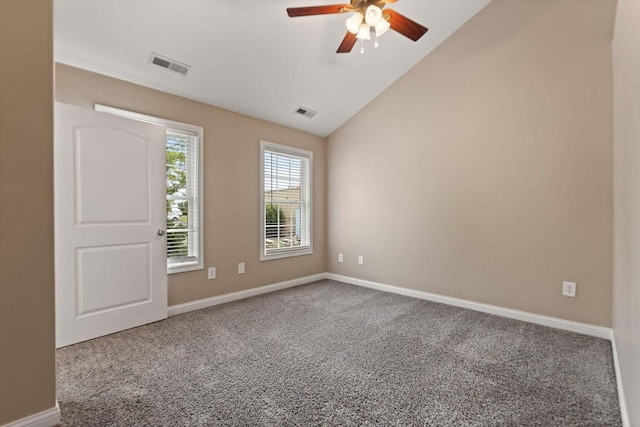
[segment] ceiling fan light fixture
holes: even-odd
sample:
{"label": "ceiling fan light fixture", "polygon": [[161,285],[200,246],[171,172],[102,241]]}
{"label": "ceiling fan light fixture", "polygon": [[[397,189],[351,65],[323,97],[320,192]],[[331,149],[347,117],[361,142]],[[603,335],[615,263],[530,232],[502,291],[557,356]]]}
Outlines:
{"label": "ceiling fan light fixture", "polygon": [[382,11],[379,7],[374,5],[370,5],[366,10],[365,15],[365,22],[370,26],[375,26],[382,18]]}
{"label": "ceiling fan light fixture", "polygon": [[380,36],[386,32],[390,27],[390,23],[386,20],[384,19],[380,19],[380,20],[375,26],[376,36]]}
{"label": "ceiling fan light fixture", "polygon": [[390,9],[383,9],[389,4],[394,3],[398,0],[350,0],[349,4],[341,4],[287,8],[287,14],[291,17],[296,17],[317,15],[340,14],[348,12],[354,12],[347,18],[345,23],[348,31],[342,40],[336,52],[340,54],[351,52],[357,41],[360,40],[361,52],[363,51],[364,40],[370,40],[374,38],[374,47],[378,47],[378,37],[384,34],[391,29],[415,42],[419,40],[429,29]]}
{"label": "ceiling fan light fixture", "polygon": [[351,17],[346,20],[346,26],[349,32],[353,34],[357,34],[364,19],[364,17],[361,13],[357,12],[355,12]]}
{"label": "ceiling fan light fixture", "polygon": [[370,40],[370,26],[365,23],[362,23],[356,36],[357,39],[366,40]]}

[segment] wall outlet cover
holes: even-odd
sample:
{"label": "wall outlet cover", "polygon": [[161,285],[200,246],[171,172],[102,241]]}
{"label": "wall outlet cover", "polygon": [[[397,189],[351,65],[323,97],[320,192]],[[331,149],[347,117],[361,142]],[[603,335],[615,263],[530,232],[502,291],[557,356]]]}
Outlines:
{"label": "wall outlet cover", "polygon": [[208,279],[215,279],[216,277],[216,267],[210,267],[208,270]]}
{"label": "wall outlet cover", "polygon": [[563,281],[562,295],[570,297],[574,297],[576,296],[576,292],[577,284],[574,282]]}
{"label": "wall outlet cover", "polygon": [[242,263],[238,263],[238,274],[244,274],[245,272],[245,264],[243,261]]}
{"label": "wall outlet cover", "polygon": [[345,260],[344,259],[343,253],[339,253],[338,256],[338,262],[341,263]]}
{"label": "wall outlet cover", "polygon": [[364,265],[364,256],[362,255],[358,255],[358,264],[360,265]]}

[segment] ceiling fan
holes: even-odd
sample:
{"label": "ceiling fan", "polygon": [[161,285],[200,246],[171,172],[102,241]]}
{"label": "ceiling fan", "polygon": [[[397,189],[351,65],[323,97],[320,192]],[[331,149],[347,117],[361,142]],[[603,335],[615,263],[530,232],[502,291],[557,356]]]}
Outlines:
{"label": "ceiling fan", "polygon": [[[376,38],[374,46],[378,46],[377,38],[390,28],[414,41],[420,39],[429,29],[392,10],[383,8],[388,4],[393,3],[398,0],[350,0],[350,4],[343,4],[319,6],[288,8],[286,13],[291,17],[344,13],[354,12],[352,16],[346,20],[346,25],[348,30],[336,53],[350,53],[358,39],[363,40],[369,40],[372,32]],[[363,46],[360,53],[364,52]]]}

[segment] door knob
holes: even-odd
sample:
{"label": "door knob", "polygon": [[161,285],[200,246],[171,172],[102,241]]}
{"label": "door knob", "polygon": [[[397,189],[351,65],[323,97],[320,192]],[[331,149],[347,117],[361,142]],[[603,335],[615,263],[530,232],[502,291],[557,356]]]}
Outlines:
{"label": "door knob", "polygon": [[167,232],[163,229],[158,229],[157,234],[159,236],[164,236],[166,233]]}

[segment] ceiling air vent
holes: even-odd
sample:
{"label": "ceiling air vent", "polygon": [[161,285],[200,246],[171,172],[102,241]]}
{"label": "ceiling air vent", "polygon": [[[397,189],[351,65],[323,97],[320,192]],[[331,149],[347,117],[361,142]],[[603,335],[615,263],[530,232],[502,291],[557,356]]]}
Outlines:
{"label": "ceiling air vent", "polygon": [[309,108],[300,106],[294,113],[302,115],[310,119],[314,117],[317,113],[317,112],[310,109]]}
{"label": "ceiling air vent", "polygon": [[179,74],[183,76],[187,75],[191,67],[191,66],[177,61],[167,57],[162,56],[152,51],[149,61],[150,63],[163,68]]}

